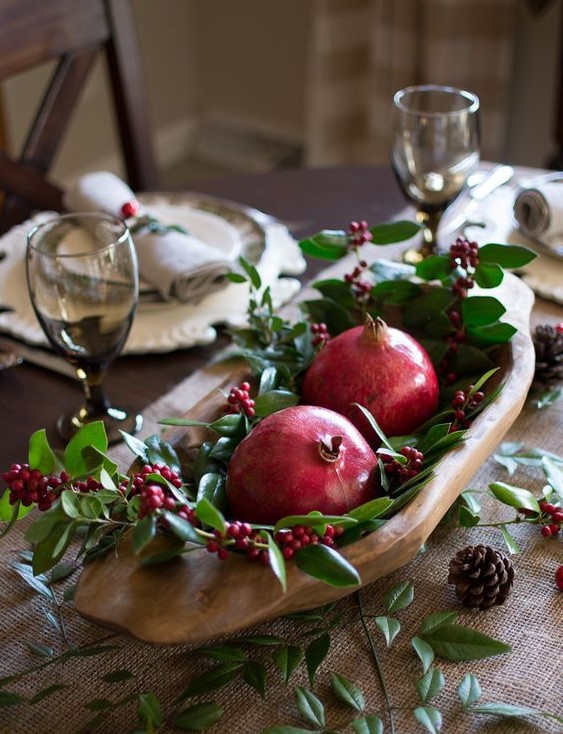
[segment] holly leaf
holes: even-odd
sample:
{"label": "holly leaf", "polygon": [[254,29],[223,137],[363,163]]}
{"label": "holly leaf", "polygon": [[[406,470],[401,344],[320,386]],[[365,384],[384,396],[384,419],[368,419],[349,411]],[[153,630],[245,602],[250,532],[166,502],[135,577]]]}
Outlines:
{"label": "holly leaf", "polygon": [[496,263],[480,262],[475,271],[475,280],[478,286],[482,288],[493,288],[499,285],[503,281],[504,275],[503,269]]}
{"label": "holly leaf", "polygon": [[157,524],[157,520],[156,516],[152,514],[148,514],[136,523],[133,529],[132,538],[132,543],[135,554],[139,554],[154,538],[156,536]]}
{"label": "holly leaf", "polygon": [[68,443],[64,452],[64,464],[67,471],[72,478],[89,472],[92,468],[89,463],[85,460],[83,451],[89,449],[94,449],[103,454],[107,451],[108,445],[108,441],[104,425],[101,421],[95,421],[86,424],[80,428]]}
{"label": "holly leaf", "polygon": [[49,444],[45,429],[41,429],[32,434],[29,444],[28,461],[30,468],[39,470],[44,475],[49,475],[53,473],[56,465],[56,458]]}
{"label": "holly leaf", "polygon": [[442,281],[451,275],[451,262],[449,256],[443,255],[434,255],[424,259],[416,265],[416,275],[426,281],[438,280]]}
{"label": "holly leaf", "polygon": [[467,327],[478,327],[494,323],[506,312],[506,308],[498,299],[488,296],[473,296],[463,300],[461,309],[463,321]]}
{"label": "holly leaf", "polygon": [[523,488],[517,487],[501,482],[489,484],[489,488],[494,496],[502,503],[517,509],[527,509],[539,514],[540,510],[538,501],[532,493]]}
{"label": "holly leaf", "polygon": [[267,534],[268,542],[268,554],[269,564],[271,569],[278,580],[284,592],[287,590],[287,583],[285,561],[282,553],[279,547],[270,533]]}
{"label": "holly leaf", "polygon": [[312,257],[319,259],[335,261],[340,259],[346,255],[348,251],[348,240],[345,232],[336,230],[324,230],[308,238],[300,241],[299,246],[303,253]]}

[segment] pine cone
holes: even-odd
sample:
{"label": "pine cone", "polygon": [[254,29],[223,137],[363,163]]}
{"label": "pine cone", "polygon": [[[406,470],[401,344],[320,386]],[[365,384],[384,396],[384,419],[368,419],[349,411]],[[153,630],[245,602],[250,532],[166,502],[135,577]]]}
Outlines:
{"label": "pine cone", "polygon": [[536,327],[532,336],[536,354],[535,379],[539,382],[548,384],[557,382],[563,380],[563,332],[558,328],[548,325],[540,325]]}
{"label": "pine cone", "polygon": [[449,569],[448,583],[455,584],[457,597],[465,606],[486,609],[492,606],[503,604],[513,587],[514,571],[511,560],[502,553],[488,546],[476,545],[460,550],[450,562]]}

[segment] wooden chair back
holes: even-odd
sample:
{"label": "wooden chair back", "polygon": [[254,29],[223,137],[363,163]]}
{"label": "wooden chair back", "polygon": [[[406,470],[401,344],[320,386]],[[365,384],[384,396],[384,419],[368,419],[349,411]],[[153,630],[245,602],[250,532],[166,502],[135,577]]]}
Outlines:
{"label": "wooden chair back", "polygon": [[62,189],[48,179],[49,170],[86,81],[99,53],[105,54],[127,180],[134,190],[145,190],[157,188],[156,168],[148,121],[146,97],[138,45],[128,0],[2,0],[0,7],[0,82],[44,62],[56,60],[55,69],[41,100],[22,149],[17,160],[0,149],[0,191],[5,193],[0,215],[0,234],[27,218],[35,209],[62,209]]}

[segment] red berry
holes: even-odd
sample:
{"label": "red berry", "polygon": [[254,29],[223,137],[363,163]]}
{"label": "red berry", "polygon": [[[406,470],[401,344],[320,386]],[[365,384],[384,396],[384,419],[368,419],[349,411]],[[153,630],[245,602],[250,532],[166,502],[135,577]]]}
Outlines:
{"label": "red berry", "polygon": [[563,591],[563,565],[559,567],[558,567],[555,573],[555,583],[558,589],[562,591]]}
{"label": "red berry", "polygon": [[545,537],[549,537],[553,534],[552,533],[550,526],[543,526],[541,529],[541,534]]}
{"label": "red berry", "polygon": [[139,203],[134,199],[124,203],[121,208],[121,213],[125,219],[138,215],[139,210]]}

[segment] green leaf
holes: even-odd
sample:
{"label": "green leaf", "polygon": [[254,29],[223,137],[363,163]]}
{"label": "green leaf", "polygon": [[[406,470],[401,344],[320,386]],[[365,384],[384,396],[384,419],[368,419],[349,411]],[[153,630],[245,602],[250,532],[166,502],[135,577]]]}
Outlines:
{"label": "green leaf", "polygon": [[40,644],[28,641],[24,642],[27,649],[34,654],[42,657],[49,658],[53,657],[54,653],[53,648]]}
{"label": "green leaf", "polygon": [[33,433],[30,438],[28,454],[28,462],[31,469],[37,469],[44,475],[49,475],[53,473],[57,462],[54,454],[49,444],[45,429],[41,429]]}
{"label": "green leaf", "polygon": [[454,298],[450,289],[440,287],[436,287],[429,290],[419,297],[410,302],[404,311],[405,325],[409,327],[414,327],[421,326],[426,322],[435,318],[436,314],[443,312],[453,303]]}
{"label": "green leaf", "polygon": [[494,323],[507,311],[504,305],[494,297],[486,296],[473,296],[463,300],[461,310],[464,323],[469,327],[482,326]]}
{"label": "green leaf", "polygon": [[530,716],[540,716],[552,719],[563,724],[563,717],[544,711],[529,707],[498,702],[487,703],[471,705],[467,710],[473,713],[476,713],[509,717],[516,717],[518,718]]}
{"label": "green leaf", "polygon": [[140,439],[125,432],[121,431],[122,438],[127,446],[135,456],[139,457],[144,464],[149,464],[149,459],[146,444]]}
{"label": "green leaf", "polygon": [[311,321],[319,323],[326,323],[329,333],[334,336],[349,328],[356,326],[356,323],[349,311],[335,301],[328,299],[318,299],[305,301],[300,303],[301,308],[308,314]]}
{"label": "green leaf", "polygon": [[468,327],[468,335],[473,342],[479,346],[485,347],[509,342],[517,331],[515,327],[510,324],[501,322],[481,326],[473,327]]}
{"label": "green leaf", "polygon": [[314,684],[316,673],[319,667],[327,655],[330,648],[331,639],[329,634],[325,632],[311,642],[307,647],[305,651],[305,658],[309,681],[312,687]]}
{"label": "green leaf", "polygon": [[298,550],[294,557],[297,567],[314,578],[319,579],[335,587],[346,587],[359,585],[361,580],[355,568],[338,552],[324,545],[309,545]]}
{"label": "green leaf", "polygon": [[480,262],[475,271],[475,280],[478,286],[482,288],[493,288],[499,285],[503,281],[504,275],[504,271],[498,264],[494,263]]}
{"label": "green leaf", "polygon": [[394,639],[399,632],[401,627],[398,620],[385,616],[380,616],[373,618],[376,624],[385,636],[387,647],[391,645]]}
{"label": "green leaf", "polygon": [[0,691],[0,707],[7,707],[17,705],[23,703],[27,700],[16,693],[5,691]]}
{"label": "green leaf", "polygon": [[286,516],[277,521],[274,527],[274,533],[284,528],[290,528],[297,524],[309,527],[321,527],[327,524],[340,524],[346,527],[357,525],[357,520],[348,516],[330,515],[325,515],[319,512],[313,511],[307,515],[292,515]]}
{"label": "green leaf", "polygon": [[138,705],[137,712],[140,719],[143,723],[148,725],[151,724],[158,727],[162,724],[164,719],[160,703],[156,696],[152,693],[148,693],[146,694],[139,694],[138,699]]}
{"label": "green leaf", "polygon": [[532,493],[523,488],[517,487],[501,482],[489,484],[489,488],[495,497],[502,503],[517,509],[523,508],[539,514],[540,510],[538,501]]}
{"label": "green leaf", "polygon": [[198,501],[195,509],[196,515],[201,522],[223,533],[225,532],[225,520],[222,514],[211,504],[207,498],[204,497]]}
{"label": "green leaf", "polygon": [[300,647],[293,645],[285,645],[275,650],[272,657],[276,665],[282,674],[284,683],[287,684],[293,672],[297,669],[304,657],[304,652]]}
{"label": "green leaf", "polygon": [[519,546],[514,538],[510,533],[505,525],[501,524],[498,529],[500,530],[508,550],[512,554],[518,554],[521,552]]}
{"label": "green leaf", "polygon": [[0,522],[8,522],[8,526],[4,528],[0,537],[8,533],[16,522],[26,516],[34,508],[33,504],[27,507],[23,506],[19,500],[12,506],[9,501],[10,492],[5,490],[0,498]]}
{"label": "green leaf", "polygon": [[67,578],[77,569],[77,565],[74,563],[61,562],[54,567],[51,572],[49,580],[51,584],[59,582]]}
{"label": "green leaf", "polygon": [[65,684],[53,684],[36,693],[33,698],[28,702],[33,705],[38,703],[42,701],[53,694],[61,690],[68,688],[69,686]]}
{"label": "green leaf", "polygon": [[243,678],[245,682],[257,691],[263,699],[265,695],[267,674],[265,666],[261,663],[257,661],[247,661],[243,668]]}
{"label": "green leaf", "polygon": [[463,505],[460,505],[458,511],[458,520],[461,527],[473,527],[478,524],[480,520],[480,516],[476,514],[469,508]]}
{"label": "green leaf", "polygon": [[422,702],[425,703],[429,701],[441,692],[445,685],[445,680],[441,671],[435,668],[430,668],[421,679],[418,680],[416,685],[419,696]]}
{"label": "green leaf", "polygon": [[420,230],[420,225],[414,222],[406,220],[400,220],[392,222],[386,223],[376,225],[370,228],[373,244],[378,245],[384,245],[396,243],[408,240],[415,236]]}
{"label": "green leaf", "polygon": [[428,632],[444,624],[455,622],[458,616],[458,613],[454,611],[447,611],[441,612],[432,613],[424,618],[420,627],[420,633]]}
{"label": "green leaf", "polygon": [[134,674],[126,669],[117,669],[117,670],[109,672],[102,676],[102,681],[109,683],[117,683],[125,681],[134,678]]}
{"label": "green leaf", "polygon": [[80,648],[72,648],[65,653],[65,657],[69,658],[80,657],[92,657],[104,654],[111,651],[118,649],[118,646],[114,645],[97,645],[93,646],[89,646]]}
{"label": "green leaf", "polygon": [[560,467],[556,465],[552,459],[548,456],[543,456],[541,460],[543,470],[549,484],[557,495],[559,496],[560,500],[563,500],[563,472]]}
{"label": "green leaf", "polygon": [[169,511],[162,512],[162,517],[166,520],[169,530],[180,540],[184,542],[190,542],[202,545],[204,542],[191,523],[179,516]]}
{"label": "green leaf", "polygon": [[363,713],[365,706],[365,699],[363,694],[359,687],[345,677],[337,673],[332,673],[331,678],[331,686],[334,693],[343,703],[361,713]]}
{"label": "green leaf", "polygon": [[277,389],[258,395],[255,400],[255,411],[257,416],[261,417],[265,417],[284,408],[295,405],[300,401],[300,396],[290,390],[284,389]]}
{"label": "green leaf", "polygon": [[544,392],[539,397],[535,398],[534,403],[538,409],[542,409],[550,407],[558,402],[563,398],[563,387],[557,387]]}
{"label": "green leaf", "polygon": [[385,434],[380,427],[377,422],[373,415],[363,406],[357,403],[353,403],[361,412],[366,419],[373,430],[381,442],[381,445],[385,447],[391,451],[391,452],[395,453],[392,445],[389,441]]}
{"label": "green leaf", "polygon": [[387,497],[381,497],[371,500],[353,509],[347,514],[358,522],[365,522],[365,521],[377,518],[383,515],[391,508],[394,503],[394,499]]}
{"label": "green leaf", "polygon": [[311,734],[311,729],[305,729],[288,725],[279,725],[267,729],[261,734]]}
{"label": "green leaf", "polygon": [[281,638],[277,637],[273,635],[246,635],[248,636],[239,637],[237,641],[242,642],[249,644],[260,646],[273,646],[282,645],[286,642]]}
{"label": "green leaf", "polygon": [[476,702],[481,697],[482,693],[477,677],[471,673],[466,673],[458,687],[458,695],[464,708]]}
{"label": "green leaf", "polygon": [[425,673],[428,671],[434,660],[434,651],[430,644],[421,638],[419,637],[413,637],[411,641],[412,646],[421,661],[423,665],[423,672]]}
{"label": "green leaf", "polygon": [[226,463],[230,460],[233,452],[239,443],[238,439],[226,437],[220,437],[213,446],[210,453],[210,457],[219,461]]}
{"label": "green leaf", "polygon": [[212,647],[201,648],[197,651],[202,654],[213,659],[225,662],[246,662],[246,654],[241,648],[228,645],[216,645]]}
{"label": "green leaf", "polygon": [[446,659],[456,661],[480,659],[508,652],[512,649],[510,645],[472,629],[456,624],[444,624],[430,631],[419,635],[432,647],[435,654]]}
{"label": "green leaf", "polygon": [[112,702],[105,698],[96,698],[84,704],[84,707],[90,711],[101,711],[106,710],[112,708]]}
{"label": "green leaf", "polygon": [[227,273],[225,277],[231,282],[236,283],[243,283],[247,282],[247,281],[246,277],[239,273],[231,272]]}
{"label": "green leaf", "polygon": [[240,257],[238,261],[248,277],[254,289],[259,290],[262,284],[261,278],[256,268],[247,261],[244,257]]}
{"label": "green leaf", "polygon": [[198,485],[197,496],[198,501],[205,498],[215,507],[214,498],[220,495],[225,485],[225,479],[224,475],[217,472],[206,472],[201,478]]}
{"label": "green leaf", "polygon": [[32,567],[35,575],[41,574],[55,566],[65,553],[75,534],[77,526],[73,523],[60,523],[55,526],[49,536],[38,543],[35,548],[33,556]]}
{"label": "green leaf", "polygon": [[480,263],[495,263],[506,269],[520,268],[530,262],[537,257],[536,253],[526,247],[515,245],[492,244],[492,243],[483,246],[479,248],[479,259]]}
{"label": "green leaf", "polygon": [[442,725],[442,717],[439,710],[432,706],[422,706],[414,709],[413,714],[416,719],[426,730],[432,734],[437,734],[441,731]]}
{"label": "green leaf", "polygon": [[83,454],[83,450],[92,448],[97,450],[103,454],[107,451],[108,446],[108,442],[104,424],[100,421],[94,421],[81,427],[71,439],[64,452],[64,465],[71,477],[76,477],[88,473],[91,468],[85,460]]}
{"label": "green leaf", "polygon": [[384,604],[388,612],[395,612],[405,608],[412,603],[414,596],[414,587],[411,581],[406,581],[401,583],[386,593],[383,598]]}
{"label": "green leaf", "polygon": [[239,676],[245,663],[243,662],[230,662],[218,666],[195,677],[175,701],[176,705],[189,697],[201,695],[218,689],[226,685]]}
{"label": "green leaf", "polygon": [[449,277],[452,271],[451,266],[451,262],[449,256],[443,255],[434,255],[426,258],[416,265],[416,275],[426,281],[439,280],[441,281]]}
{"label": "green leaf", "polygon": [[396,280],[392,281],[383,281],[374,286],[371,291],[371,295],[375,300],[380,299],[389,304],[397,304],[401,305],[410,301],[421,294],[422,290],[420,286],[409,281],[403,280]]}
{"label": "green leaf", "polygon": [[282,553],[271,534],[267,533],[268,545],[268,554],[269,564],[274,574],[279,581],[283,591],[287,591],[287,585],[285,561]]}
{"label": "green leaf", "polygon": [[352,727],[355,734],[383,734],[383,722],[378,716],[372,715],[362,717],[358,717],[352,721]]}
{"label": "green leaf", "polygon": [[157,520],[156,516],[152,514],[148,514],[135,524],[132,535],[132,543],[135,554],[139,554],[154,538],[156,536],[157,524]]}
{"label": "green leaf", "polygon": [[149,464],[163,464],[167,466],[175,472],[181,475],[181,468],[179,458],[174,448],[159,435],[152,435],[145,439],[145,444],[147,448],[147,456]]}
{"label": "green leaf", "polygon": [[296,686],[295,693],[296,705],[303,718],[310,724],[323,728],[325,727],[325,718],[324,707],[322,703],[315,694],[305,688],[300,686]]}
{"label": "green leaf", "polygon": [[341,306],[349,311],[353,311],[356,305],[356,302],[352,292],[350,284],[346,283],[341,279],[327,279],[325,280],[317,281],[313,283],[313,287],[321,293],[325,298],[330,299],[336,302]]}
{"label": "green leaf", "polygon": [[347,238],[345,233],[343,232],[325,230],[325,231],[306,239],[300,241],[299,246],[304,254],[319,259],[334,261],[339,260],[347,254],[348,250]]}
{"label": "green leaf", "polygon": [[205,732],[221,719],[223,715],[223,710],[213,701],[199,703],[184,709],[174,716],[172,721],[173,725],[183,731],[194,732]]}

